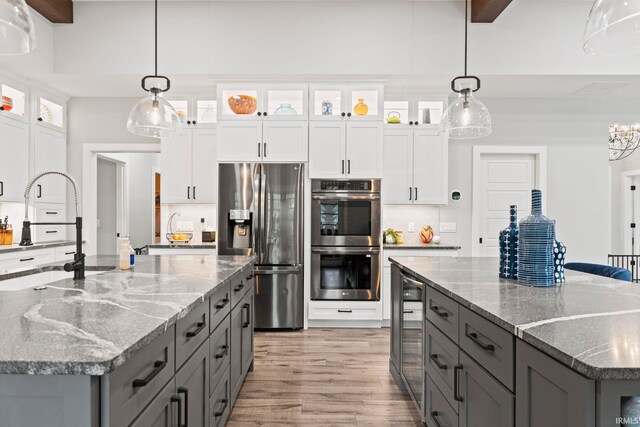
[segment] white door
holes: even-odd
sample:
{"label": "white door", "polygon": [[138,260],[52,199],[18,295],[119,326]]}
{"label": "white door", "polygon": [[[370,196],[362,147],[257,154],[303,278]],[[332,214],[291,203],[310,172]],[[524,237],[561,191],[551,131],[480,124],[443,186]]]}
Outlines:
{"label": "white door", "polygon": [[[35,175],[47,171],[66,171],[66,135],[61,132],[43,127],[37,126],[35,128],[34,163],[34,171]],[[53,175],[49,175],[40,179],[32,189],[31,200],[38,203],[66,203],[66,188],[67,180],[61,176]]]}
{"label": "white door", "polygon": [[218,141],[218,161],[232,161],[249,162],[258,161],[262,156],[262,121],[252,121],[220,122],[217,127]]}
{"label": "white door", "polygon": [[383,166],[382,197],[383,203],[388,204],[411,204],[413,199],[413,140],[414,130],[387,130],[384,134],[383,152],[384,162]]}
{"label": "white door", "polygon": [[351,122],[347,124],[347,147],[346,151],[347,169],[347,177],[352,178],[382,178],[383,154],[383,125],[378,123],[370,122]]}
{"label": "white door", "polygon": [[182,130],[179,135],[174,138],[161,140],[161,169],[162,173],[161,186],[161,195],[162,203],[177,204],[191,203],[192,195],[192,130]]}
{"label": "white door", "polygon": [[309,134],[309,172],[310,178],[341,178],[345,176],[346,168],[345,154],[346,132],[346,128],[345,123],[341,122],[311,122]]}
{"label": "white door", "polygon": [[0,117],[0,153],[3,153],[3,157],[10,152],[10,162],[5,157],[0,168],[0,202],[12,201],[13,202],[24,202],[24,191],[29,178],[29,135],[28,124],[17,120],[5,117]]}
{"label": "white door", "polygon": [[217,175],[216,142],[216,129],[199,129],[192,131],[193,135],[192,140],[192,174],[193,178],[192,199],[193,203],[215,203],[217,199]]}
{"label": "white door", "polygon": [[509,219],[510,205],[518,205],[518,221],[530,213],[530,205],[531,190],[536,187],[536,157],[532,154],[482,154],[480,158],[479,176],[473,178],[480,179],[478,188],[479,193],[477,198],[479,205],[475,211],[479,216],[479,233],[478,240],[479,256],[495,257],[499,256],[499,231],[509,226]]}
{"label": "white door", "polygon": [[434,133],[433,131],[415,131],[414,136],[413,166],[414,174],[414,204],[428,205],[447,204],[448,198],[448,137],[443,134]]}
{"label": "white door", "polygon": [[265,121],[263,124],[263,143],[262,158],[264,161],[273,162],[283,161],[290,162],[308,162],[308,122],[292,121]]}

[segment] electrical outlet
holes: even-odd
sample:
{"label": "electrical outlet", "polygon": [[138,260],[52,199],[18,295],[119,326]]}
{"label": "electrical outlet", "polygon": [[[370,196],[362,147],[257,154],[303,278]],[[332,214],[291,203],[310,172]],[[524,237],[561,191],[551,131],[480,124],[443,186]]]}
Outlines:
{"label": "electrical outlet", "polygon": [[192,232],[194,228],[193,227],[193,222],[191,221],[176,221],[176,231],[181,232]]}
{"label": "electrical outlet", "polygon": [[415,232],[415,223],[413,222],[409,222],[408,225],[407,229],[408,233],[412,233]]}
{"label": "electrical outlet", "polygon": [[440,223],[440,233],[456,233],[457,231],[457,224],[455,223]]}

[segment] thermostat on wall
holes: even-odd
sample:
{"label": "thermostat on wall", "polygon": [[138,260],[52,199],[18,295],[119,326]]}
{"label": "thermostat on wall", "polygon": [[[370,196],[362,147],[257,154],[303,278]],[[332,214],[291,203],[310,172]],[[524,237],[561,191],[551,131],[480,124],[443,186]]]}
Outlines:
{"label": "thermostat on wall", "polygon": [[461,198],[461,193],[458,191],[453,191],[451,194],[451,200],[455,201],[459,201]]}

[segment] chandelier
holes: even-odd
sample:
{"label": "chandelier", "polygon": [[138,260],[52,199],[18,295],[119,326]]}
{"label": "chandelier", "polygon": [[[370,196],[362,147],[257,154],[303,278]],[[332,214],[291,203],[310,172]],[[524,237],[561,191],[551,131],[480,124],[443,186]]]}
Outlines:
{"label": "chandelier", "polygon": [[640,145],[640,125],[616,125],[609,125],[609,161],[621,160],[631,155]]}

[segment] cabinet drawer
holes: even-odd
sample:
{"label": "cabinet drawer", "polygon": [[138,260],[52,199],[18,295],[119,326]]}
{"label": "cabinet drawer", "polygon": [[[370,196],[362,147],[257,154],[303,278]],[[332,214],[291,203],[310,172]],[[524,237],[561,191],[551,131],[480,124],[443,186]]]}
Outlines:
{"label": "cabinet drawer", "polygon": [[54,251],[55,255],[55,261],[64,261],[73,260],[74,257],[76,252],[76,248],[74,244],[73,246],[70,246],[56,247]]}
{"label": "cabinet drawer", "polygon": [[246,293],[248,287],[245,281],[244,270],[232,276],[230,281],[231,285],[231,308],[235,307],[242,299]]}
{"label": "cabinet drawer", "polygon": [[443,294],[430,287],[426,287],[426,317],[430,322],[441,330],[446,335],[456,343],[459,343],[458,335],[459,304]]}
{"label": "cabinet drawer", "polygon": [[183,318],[178,320],[176,324],[176,336],[175,340],[176,346],[176,366],[178,369],[205,340],[209,334],[208,320],[209,316],[209,304],[202,303],[191,311]]}
{"label": "cabinet drawer", "polygon": [[440,391],[429,376],[430,375],[425,374],[425,401],[423,406],[425,411],[424,415],[427,425],[431,426],[448,427],[458,427],[458,416],[456,412],[449,404],[447,400]]}
{"label": "cabinet drawer", "polygon": [[209,341],[210,362],[210,394],[212,394],[229,366],[230,358],[230,316],[227,316],[212,334]]}
{"label": "cabinet drawer", "polygon": [[316,320],[378,320],[382,319],[382,305],[378,302],[325,301],[310,301],[309,304],[308,318]]}
{"label": "cabinet drawer", "polygon": [[[176,412],[178,403],[172,400],[172,396],[174,396],[175,386],[173,379],[169,384],[167,384],[146,408],[142,412],[138,418],[129,427],[144,427],[171,426],[177,420],[177,416]],[[110,414],[112,417],[110,421],[110,425],[115,426],[122,425],[117,423],[113,417],[114,414]]]}
{"label": "cabinet drawer", "polygon": [[217,327],[230,312],[231,308],[231,286],[228,282],[218,286],[210,298],[210,325],[209,323],[210,332],[213,332]]}
{"label": "cabinet drawer", "polygon": [[54,262],[53,250],[49,249],[38,249],[36,250],[32,250],[11,252],[0,257],[0,269],[10,269],[24,267],[31,267]]}
{"label": "cabinet drawer", "polygon": [[111,425],[118,426],[128,425],[165,385],[175,374],[175,326],[171,326],[168,330],[154,340],[109,375],[109,412],[111,416]]}
{"label": "cabinet drawer", "polygon": [[460,347],[490,373],[512,391],[514,390],[514,336],[505,330],[491,322],[461,306],[460,311]]}
{"label": "cabinet drawer", "polygon": [[65,209],[55,205],[39,207],[35,209],[35,222],[66,222],[67,218],[66,217]]}
{"label": "cabinet drawer", "polygon": [[230,382],[229,369],[227,368],[209,400],[209,411],[210,427],[224,426],[225,423],[229,415],[231,407],[230,394]]}
{"label": "cabinet drawer", "polygon": [[36,225],[38,226],[34,226],[35,230],[35,237],[34,242],[38,243],[55,241],[62,240],[66,240],[66,231],[64,226]]}
{"label": "cabinet drawer", "polygon": [[428,375],[441,391],[451,406],[457,411],[458,403],[454,398],[454,383],[455,379],[454,370],[454,366],[459,363],[459,350],[456,344],[454,343],[428,321],[427,320],[425,334],[425,369]]}

